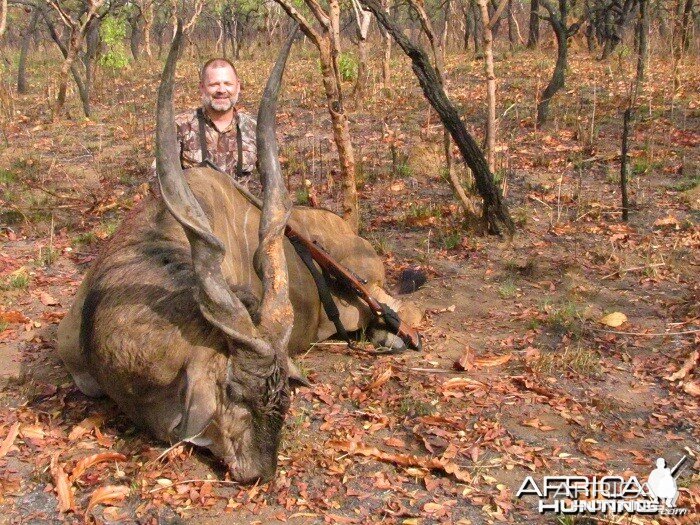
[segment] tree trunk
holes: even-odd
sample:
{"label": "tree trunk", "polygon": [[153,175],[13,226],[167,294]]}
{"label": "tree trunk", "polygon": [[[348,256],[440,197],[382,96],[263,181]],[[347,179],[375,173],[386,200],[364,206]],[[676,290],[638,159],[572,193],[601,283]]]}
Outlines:
{"label": "tree trunk", "polygon": [[451,16],[451,0],[446,0],[444,6],[444,22],[443,26],[440,40],[441,64],[444,66],[446,58],[446,50],[448,42],[449,27],[449,23]]}
{"label": "tree trunk", "polygon": [[[81,77],[77,66],[74,61],[71,62],[70,69],[71,73],[78,90],[83,107],[83,110],[86,117],[90,116],[89,96]],[[59,48],[64,58],[64,61],[68,59],[68,48],[63,44],[58,33],[48,17],[40,8],[38,8],[42,17],[46,23],[50,35],[52,39]]]}
{"label": "tree trunk", "polygon": [[621,149],[621,167],[620,178],[622,213],[622,220],[626,222],[628,219],[628,215],[629,205],[627,188],[628,162],[628,153],[630,125],[632,109],[629,107],[624,111],[623,124],[623,129]]}
{"label": "tree trunk", "polygon": [[508,22],[508,28],[509,48],[511,51],[515,48],[516,42],[514,22],[514,18],[512,0],[508,0],[507,12]]}
{"label": "tree trunk", "polygon": [[539,18],[538,14],[539,8],[539,0],[531,0],[530,5],[529,28],[528,40],[527,44],[527,48],[533,49],[537,47],[539,42]]}
{"label": "tree trunk", "polygon": [[18,67],[17,86],[17,92],[21,94],[26,94],[28,91],[26,76],[26,65],[27,57],[33,36],[36,30],[39,14],[39,9],[34,8],[29,23],[22,37]]}
{"label": "tree trunk", "polygon": [[82,39],[78,28],[72,30],[67,48],[67,53],[63,63],[59,72],[58,81],[58,95],[53,108],[54,118],[57,118],[61,113],[65,104],[67,88],[68,75],[73,65],[79,51]]}
{"label": "tree trunk", "polygon": [[478,0],[481,11],[484,55],[484,65],[487,81],[487,111],[486,134],[485,138],[487,163],[491,172],[495,170],[495,147],[496,125],[496,84],[493,60],[493,38],[491,28],[491,22],[489,17],[487,0]]}
{"label": "tree trunk", "polygon": [[142,40],[142,34],[141,30],[140,21],[142,17],[140,11],[131,16],[129,20],[131,28],[130,41],[130,50],[134,61],[138,61],[140,54],[140,48]]}
{"label": "tree trunk", "polygon": [[692,23],[694,18],[693,11],[693,0],[686,0],[681,19],[681,28],[679,42],[685,52],[689,49],[690,43]]}
{"label": "tree trunk", "polygon": [[154,18],[154,10],[153,1],[149,1],[146,5],[142,4],[142,14],[144,22],[143,27],[144,50],[147,56],[150,58],[152,57],[151,39],[151,34]]}
{"label": "tree trunk", "polygon": [[468,51],[469,47],[469,41],[471,34],[471,30],[473,22],[470,16],[470,10],[468,6],[463,6],[464,22],[463,47],[463,51]]}
{"label": "tree trunk", "polygon": [[482,27],[480,10],[477,4],[477,0],[470,0],[471,4],[470,5],[472,12],[472,18],[474,22],[473,29],[473,38],[474,48],[475,54],[477,58],[481,58],[483,54],[483,43],[482,36],[480,33]]}
{"label": "tree trunk", "polygon": [[549,105],[552,98],[565,84],[565,75],[567,64],[568,45],[567,38],[567,0],[559,0],[559,14],[557,14],[548,2],[543,3],[549,13],[550,23],[555,34],[557,45],[557,59],[553,73],[549,83],[542,94],[537,109],[537,121],[538,125],[542,125],[548,120],[549,114]]}
{"label": "tree trunk", "polygon": [[437,74],[425,52],[406,38],[401,29],[387,14],[381,7],[377,0],[361,0],[375,15],[380,23],[390,32],[394,39],[411,59],[415,73],[426,97],[438,114],[457,145],[465,161],[473,172],[478,190],[483,199],[483,219],[490,233],[512,235],[514,231],[514,226],[506,205],[498,189],[494,183],[492,175],[480,149],[462,122],[456,108],[448,98],[441,85]]}
{"label": "tree trunk", "polygon": [[354,8],[358,41],[358,71],[353,93],[357,98],[362,98],[366,92],[369,81],[368,59],[367,52],[367,41],[371,18],[371,13],[365,10],[354,0],[352,3]]}
{"label": "tree trunk", "polygon": [[[392,40],[390,36],[382,25],[379,25],[381,35],[384,41],[384,51],[382,59],[382,76],[383,86],[386,90],[390,86],[391,72],[391,56]],[[392,8],[393,0],[382,0],[382,5],[387,12],[391,12]]]}
{"label": "tree trunk", "polygon": [[355,164],[353,147],[351,142],[348,123],[342,104],[342,98],[340,90],[340,85],[337,81],[334,69],[331,45],[321,45],[320,52],[321,72],[329,111],[331,118],[334,137],[338,152],[341,172],[343,194],[342,199],[343,217],[356,233],[359,229],[359,219],[358,200],[355,177]]}
{"label": "tree trunk", "polygon": [[0,4],[0,37],[2,37],[6,31],[7,25],[7,20],[8,0],[2,0]]}
{"label": "tree trunk", "polygon": [[647,0],[638,0],[639,6],[639,14],[637,26],[638,53],[637,62],[637,68],[635,82],[635,94],[639,93],[644,82],[646,69],[648,61],[648,34],[649,26],[647,6]]}
{"label": "tree trunk", "polygon": [[101,19],[96,17],[91,20],[87,25],[85,33],[86,49],[83,59],[85,70],[85,86],[88,96],[91,91],[100,41],[99,28],[101,23]]}

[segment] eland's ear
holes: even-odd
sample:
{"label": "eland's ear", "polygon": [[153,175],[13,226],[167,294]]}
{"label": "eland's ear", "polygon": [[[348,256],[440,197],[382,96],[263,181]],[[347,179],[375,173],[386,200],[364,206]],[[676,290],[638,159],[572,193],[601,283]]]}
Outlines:
{"label": "eland's ear", "polygon": [[207,381],[204,373],[199,373],[189,366],[184,375],[183,387],[181,393],[181,399],[183,410],[182,419],[179,425],[178,432],[180,439],[189,441],[197,445],[206,446],[206,444],[197,440],[213,418],[216,406],[216,397],[211,385],[211,380]]}
{"label": "eland's ear", "polygon": [[312,386],[308,381],[301,373],[298,368],[290,358],[288,358],[288,375],[289,383],[291,388],[296,389],[303,387],[310,388]]}

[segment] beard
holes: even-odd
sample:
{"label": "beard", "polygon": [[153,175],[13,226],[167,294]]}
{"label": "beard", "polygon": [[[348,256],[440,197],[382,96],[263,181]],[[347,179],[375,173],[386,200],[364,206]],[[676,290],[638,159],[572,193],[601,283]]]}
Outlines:
{"label": "beard", "polygon": [[233,107],[237,100],[230,96],[223,97],[217,98],[207,95],[202,97],[203,106],[207,108],[212,110],[216,112],[224,112],[229,111]]}

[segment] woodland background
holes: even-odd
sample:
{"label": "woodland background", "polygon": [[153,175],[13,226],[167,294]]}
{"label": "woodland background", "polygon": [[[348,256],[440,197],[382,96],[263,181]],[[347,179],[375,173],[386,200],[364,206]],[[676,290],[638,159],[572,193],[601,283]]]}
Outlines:
{"label": "woodland background", "polygon": [[[700,179],[699,16],[695,0],[506,0],[384,1],[396,30],[423,49],[435,68],[432,88],[445,91],[478,148],[468,159],[446,136],[440,116],[428,103],[404,52],[364,6],[374,2],[225,0],[211,1],[1,0],[0,15],[0,504],[6,522],[273,523],[697,523],[700,510],[700,353]],[[305,37],[292,51],[278,113],[278,134],[288,186],[298,204],[325,206],[343,215],[384,257],[391,286],[404,269],[419,267],[429,276],[426,286],[406,297],[425,308],[424,352],[379,358],[333,343],[318,344],[300,360],[314,387],[297,393],[287,422],[278,475],[270,484],[245,488],[227,481],[222,467],[201,451],[181,446],[169,450],[130,424],[109,401],[89,400],[79,393],[55,356],[55,331],[91,261],[125,216],[145,198],[153,153],[155,95],[176,18],[186,21],[188,45],[178,67],[177,109],[197,106],[198,65],[215,54],[233,59],[243,82],[241,105],[254,114],[267,75],[292,17],[303,23]],[[527,475],[612,473],[646,478],[658,456],[673,464],[684,454],[690,459],[680,478],[680,505],[690,513],[680,518],[626,516],[562,517],[537,515],[535,501],[513,496]]]}

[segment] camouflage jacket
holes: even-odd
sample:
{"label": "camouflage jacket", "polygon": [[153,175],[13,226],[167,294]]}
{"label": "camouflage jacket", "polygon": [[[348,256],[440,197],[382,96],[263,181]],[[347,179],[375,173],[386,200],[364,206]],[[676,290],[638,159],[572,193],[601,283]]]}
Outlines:
{"label": "camouflage jacket", "polygon": [[[256,122],[254,118],[245,112],[237,111],[234,116],[232,123],[222,131],[218,130],[205,112],[205,131],[209,160],[231,176],[235,178],[238,159],[237,133],[239,128],[242,136],[242,150],[243,154],[242,169],[244,179],[249,178],[256,166],[257,159],[256,140]],[[202,161],[199,132],[199,122],[196,109],[180,114],[176,118],[177,136],[180,147],[180,155],[183,168],[187,168],[199,165]]]}

